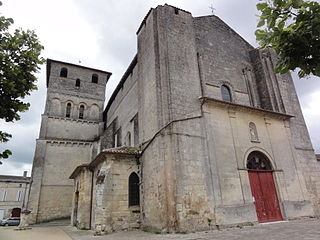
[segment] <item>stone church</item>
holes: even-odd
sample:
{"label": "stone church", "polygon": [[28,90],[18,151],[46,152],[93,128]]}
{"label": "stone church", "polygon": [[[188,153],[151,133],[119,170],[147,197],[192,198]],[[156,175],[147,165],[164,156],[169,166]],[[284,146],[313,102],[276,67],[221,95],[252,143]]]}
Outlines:
{"label": "stone church", "polygon": [[167,232],[195,231],[225,226],[284,220],[319,215],[320,167],[316,159],[291,76],[277,74],[273,71],[277,58],[272,50],[254,48],[216,16],[193,17],[190,12],[167,5],[163,5],[150,10],[137,30],[137,53],[121,79],[104,109],[105,87],[112,73],[77,65],[47,59],[47,98],[33,164],[32,185],[27,208],[30,212],[27,219],[31,223],[47,221],[71,216],[71,223],[81,229],[91,229],[108,232],[136,228]]}

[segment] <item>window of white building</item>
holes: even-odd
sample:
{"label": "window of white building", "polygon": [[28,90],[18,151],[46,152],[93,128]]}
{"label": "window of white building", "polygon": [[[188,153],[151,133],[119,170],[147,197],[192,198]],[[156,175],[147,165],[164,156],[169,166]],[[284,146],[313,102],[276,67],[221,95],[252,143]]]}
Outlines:
{"label": "window of white building", "polygon": [[21,201],[22,195],[22,191],[20,190],[18,190],[16,194],[16,201]]}
{"label": "window of white building", "polygon": [[3,191],[2,197],[2,201],[6,201],[7,197],[7,191],[5,188]]}

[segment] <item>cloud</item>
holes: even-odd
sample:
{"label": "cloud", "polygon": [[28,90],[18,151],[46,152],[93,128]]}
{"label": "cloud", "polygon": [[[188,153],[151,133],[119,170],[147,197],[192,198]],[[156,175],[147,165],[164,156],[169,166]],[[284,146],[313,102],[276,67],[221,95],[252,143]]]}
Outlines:
{"label": "cloud", "polygon": [[296,71],[292,74],[294,81],[295,87],[297,92],[304,117],[310,136],[312,143],[316,153],[320,153],[320,130],[319,126],[320,114],[320,78],[314,76],[306,78],[299,79]]}
{"label": "cloud", "polygon": [[309,130],[309,132],[313,145],[314,148],[317,153],[320,153],[320,130],[319,126],[320,114],[319,108],[320,104],[320,89],[318,88],[319,89],[313,91],[309,94],[307,96],[308,101],[304,102],[304,107],[302,110],[305,117],[305,120]]}
{"label": "cloud", "polygon": [[27,176],[31,176],[32,163],[24,164],[20,162],[11,161],[7,160],[3,160],[3,165],[0,166],[1,171],[0,174],[3,175],[11,175],[22,176],[24,171],[28,171]]}
{"label": "cloud", "polygon": [[23,122],[19,122],[12,124],[5,124],[5,131],[12,135],[12,139],[8,142],[0,145],[2,149],[7,148],[12,150],[13,154],[9,159],[18,162],[30,163],[30,160],[32,160],[35,148],[35,139],[38,137],[39,129],[38,127],[40,122],[38,120],[33,123],[27,124]]}

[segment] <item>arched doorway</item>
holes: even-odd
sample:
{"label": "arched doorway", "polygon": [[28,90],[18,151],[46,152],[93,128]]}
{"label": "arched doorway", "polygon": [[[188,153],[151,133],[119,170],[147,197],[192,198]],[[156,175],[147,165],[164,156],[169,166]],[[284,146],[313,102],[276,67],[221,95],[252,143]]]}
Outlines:
{"label": "arched doorway", "polygon": [[21,213],[21,208],[13,208],[11,212],[11,217],[20,217]]}
{"label": "arched doorway", "polygon": [[74,201],[73,217],[73,226],[77,226],[78,224],[78,212],[79,208],[78,210],[79,206],[78,207],[79,203],[79,191],[77,191],[75,192]]}
{"label": "arched doorway", "polygon": [[247,165],[250,184],[259,223],[260,222],[265,222],[278,221],[283,219],[281,213],[280,207],[274,182],[272,166],[269,160],[266,155],[258,151],[254,151],[249,154],[247,161]]}

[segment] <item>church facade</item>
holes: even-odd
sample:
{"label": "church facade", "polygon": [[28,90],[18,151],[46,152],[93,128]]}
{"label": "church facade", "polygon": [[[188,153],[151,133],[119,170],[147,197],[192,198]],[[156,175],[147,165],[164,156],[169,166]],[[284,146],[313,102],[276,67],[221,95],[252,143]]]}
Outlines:
{"label": "church facade", "polygon": [[31,212],[28,217],[30,223],[71,216],[71,223],[81,229],[94,229],[107,232],[136,228],[167,232],[194,231],[234,225],[274,221],[319,215],[320,170],[302,114],[291,76],[277,74],[273,71],[277,58],[271,49],[255,49],[216,16],[193,17],[189,12],[167,5],[150,10],[137,31],[137,53],[108,102],[107,107],[103,109],[105,85],[112,73],[52,60],[48,61],[47,72],[48,96],[34,159],[31,190],[28,207]]}

